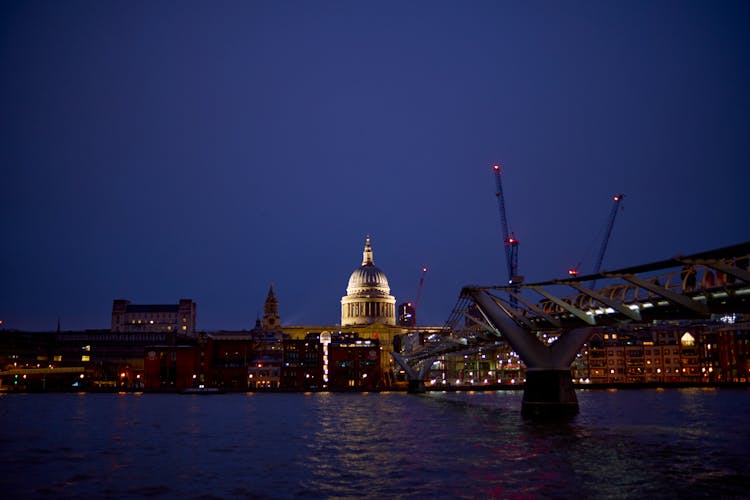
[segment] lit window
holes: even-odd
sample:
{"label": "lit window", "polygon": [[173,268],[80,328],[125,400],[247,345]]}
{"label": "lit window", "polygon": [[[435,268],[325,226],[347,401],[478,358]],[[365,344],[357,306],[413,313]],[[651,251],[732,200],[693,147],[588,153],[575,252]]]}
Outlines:
{"label": "lit window", "polygon": [[681,342],[682,346],[694,346],[695,344],[695,339],[689,332],[685,332],[685,333],[681,338]]}
{"label": "lit window", "polygon": [[82,355],[81,360],[82,362],[86,362],[90,361],[90,356],[88,355]]}

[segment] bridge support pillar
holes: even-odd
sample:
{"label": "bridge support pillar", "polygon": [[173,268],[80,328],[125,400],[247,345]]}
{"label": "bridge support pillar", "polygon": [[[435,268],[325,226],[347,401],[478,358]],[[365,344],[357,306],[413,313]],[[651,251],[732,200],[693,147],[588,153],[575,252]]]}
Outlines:
{"label": "bridge support pillar", "polygon": [[571,370],[528,370],[526,374],[526,383],[522,403],[522,416],[533,418],[562,418],[576,416],[579,412],[579,407],[573,384]]}
{"label": "bridge support pillar", "polygon": [[408,387],[407,392],[410,394],[418,394],[425,393],[426,391],[424,380],[416,380],[408,379]]}

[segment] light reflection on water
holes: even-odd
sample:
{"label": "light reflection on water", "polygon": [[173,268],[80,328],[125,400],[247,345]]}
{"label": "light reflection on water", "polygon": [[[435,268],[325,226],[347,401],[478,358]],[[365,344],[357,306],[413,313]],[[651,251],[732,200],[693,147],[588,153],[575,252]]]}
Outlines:
{"label": "light reflection on water", "polygon": [[410,498],[524,498],[547,497],[621,498],[746,497],[750,482],[750,468],[745,459],[750,440],[746,425],[750,410],[750,390],[662,390],[579,391],[581,415],[566,423],[533,423],[520,418],[521,391],[433,393],[417,396],[400,393],[233,394],[210,396],[157,394],[53,394],[0,396],[0,488],[5,498],[132,497],[244,498],[331,497]]}

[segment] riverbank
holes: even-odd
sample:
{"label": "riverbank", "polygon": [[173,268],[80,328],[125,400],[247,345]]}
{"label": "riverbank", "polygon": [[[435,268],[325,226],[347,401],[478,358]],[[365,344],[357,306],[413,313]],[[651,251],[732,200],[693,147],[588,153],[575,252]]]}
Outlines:
{"label": "riverbank", "polygon": [[[108,387],[72,388],[68,390],[15,388],[11,386],[5,386],[0,389],[0,394],[17,393],[24,394],[47,393],[130,393],[153,394],[193,394],[202,393],[215,394],[238,393],[316,393],[320,392],[341,393],[407,392],[406,386],[362,389],[352,388],[326,389],[316,389],[270,388],[256,389],[216,387],[199,390],[168,389],[148,390],[136,388],[112,388]],[[659,389],[698,388],[715,389],[750,389],[750,383],[729,382],[721,383],[655,382],[644,382],[642,383],[582,384],[573,384],[576,390],[626,390]],[[516,391],[525,389],[525,384],[489,384],[487,385],[461,385],[429,386],[425,388],[426,392],[457,392]]]}

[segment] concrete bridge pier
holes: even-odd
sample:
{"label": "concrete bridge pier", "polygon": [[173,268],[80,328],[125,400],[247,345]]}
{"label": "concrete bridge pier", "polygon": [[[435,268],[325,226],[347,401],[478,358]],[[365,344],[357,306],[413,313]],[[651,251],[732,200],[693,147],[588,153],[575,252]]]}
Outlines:
{"label": "concrete bridge pier", "polygon": [[579,407],[573,384],[571,370],[550,370],[539,369],[535,370],[527,370],[525,390],[523,395],[521,412],[523,417],[536,418],[562,418],[576,416],[579,412]]}
{"label": "concrete bridge pier", "polygon": [[511,310],[501,303],[495,300],[484,290],[468,287],[463,290],[473,299],[487,322],[495,327],[518,354],[527,366],[526,381],[522,404],[522,415],[526,417],[557,418],[565,418],[579,414],[579,407],[572,380],[570,367],[577,353],[590,335],[590,328],[586,327],[564,331],[556,342],[549,346],[542,344],[533,332],[517,323]]}
{"label": "concrete bridge pier", "polygon": [[418,371],[413,368],[401,354],[394,352],[390,353],[398,365],[402,367],[406,374],[408,382],[407,392],[410,394],[420,394],[426,392],[425,379],[426,374],[435,358],[431,358],[425,359],[422,363],[422,367]]}
{"label": "concrete bridge pier", "polygon": [[424,380],[418,380],[408,379],[408,385],[407,392],[410,394],[420,394],[426,392],[426,388]]}

